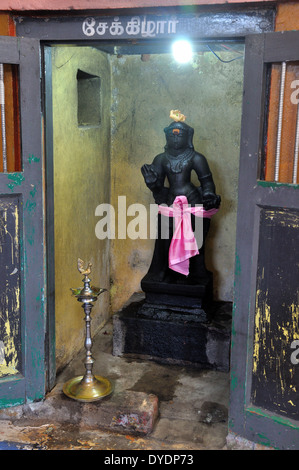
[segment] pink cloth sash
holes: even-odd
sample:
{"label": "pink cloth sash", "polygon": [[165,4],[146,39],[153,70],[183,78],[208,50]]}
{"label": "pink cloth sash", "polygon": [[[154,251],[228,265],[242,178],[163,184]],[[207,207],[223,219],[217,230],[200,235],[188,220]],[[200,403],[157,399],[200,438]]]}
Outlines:
{"label": "pink cloth sash", "polygon": [[199,254],[197,243],[192,229],[191,218],[191,213],[198,217],[202,217],[211,218],[219,209],[214,209],[206,210],[201,206],[197,206],[193,207],[189,206],[186,196],[177,196],[174,201],[172,206],[168,207],[168,206],[159,205],[158,210],[162,215],[175,218],[175,228],[169,250],[168,260],[169,262],[169,268],[186,276],[189,274],[189,261],[191,257]]}

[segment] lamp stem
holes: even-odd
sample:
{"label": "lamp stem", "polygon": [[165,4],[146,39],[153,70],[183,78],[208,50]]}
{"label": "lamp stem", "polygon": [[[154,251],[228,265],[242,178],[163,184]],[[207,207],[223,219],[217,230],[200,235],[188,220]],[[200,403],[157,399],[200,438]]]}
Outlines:
{"label": "lamp stem", "polygon": [[85,364],[86,372],[83,380],[86,382],[90,382],[93,378],[92,370],[94,361],[92,357],[91,348],[92,348],[91,331],[91,316],[90,316],[93,305],[92,303],[84,303],[82,307],[83,307],[85,313],[86,331],[85,343],[86,355]]}

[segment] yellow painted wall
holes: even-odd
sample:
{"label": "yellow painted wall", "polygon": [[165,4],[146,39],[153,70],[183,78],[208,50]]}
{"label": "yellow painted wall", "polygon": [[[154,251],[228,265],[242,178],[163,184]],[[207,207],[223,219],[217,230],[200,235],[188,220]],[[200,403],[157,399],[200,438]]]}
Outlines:
{"label": "yellow painted wall", "polygon": [[[110,69],[107,56],[94,48],[84,47],[54,47],[52,52],[53,87],[54,193],[55,219],[55,279],[56,325],[56,358],[58,370],[67,363],[84,344],[85,327],[83,310],[80,303],[71,296],[70,287],[81,287],[83,277],[77,270],[77,257],[93,264],[91,279],[93,285],[109,289],[109,240],[100,241],[95,234],[95,210],[98,204],[109,202],[110,171]],[[80,128],[77,119],[77,69],[101,77],[101,126]],[[92,313],[92,335],[105,322],[109,315],[109,293],[103,293],[95,303]]]}

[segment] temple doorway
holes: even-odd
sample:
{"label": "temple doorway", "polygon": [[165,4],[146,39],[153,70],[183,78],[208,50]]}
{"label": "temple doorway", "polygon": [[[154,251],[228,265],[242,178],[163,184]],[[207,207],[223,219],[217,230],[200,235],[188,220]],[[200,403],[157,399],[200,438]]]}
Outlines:
{"label": "temple doorway", "polygon": [[[133,293],[140,291],[140,280],[146,272],[151,260],[154,241],[149,237],[132,239],[120,232],[118,221],[131,204],[140,203],[149,208],[153,202],[151,193],[146,190],[140,168],[164,149],[163,128],[169,124],[169,110],[180,109],[187,117],[186,122],[194,128],[194,147],[207,158],[214,176],[217,192],[222,198],[221,210],[213,221],[208,240],[207,266],[214,274],[214,296],[218,301],[233,302],[234,259],[242,100],[244,43],[240,41],[217,41],[199,46],[191,61],[180,65],[167,50],[135,47],[106,49],[102,47],[78,46],[53,46],[46,49],[47,63],[51,70],[51,81],[47,81],[51,94],[53,115],[46,113],[53,118],[46,124],[52,128],[49,138],[53,138],[53,166],[52,171],[54,212],[53,245],[55,256],[49,260],[52,267],[56,338],[56,369],[61,370],[82,344],[84,332],[81,311],[69,294],[70,287],[75,287],[81,279],[75,267],[78,256],[94,264],[94,281],[106,288],[110,288],[110,295],[103,295],[97,306],[93,327],[96,332],[106,321],[110,313],[118,310]],[[110,204],[116,210],[116,238],[99,240],[95,230],[97,222],[96,209],[100,204]],[[133,219],[126,215],[126,225]],[[194,174],[194,184],[199,184]]]}

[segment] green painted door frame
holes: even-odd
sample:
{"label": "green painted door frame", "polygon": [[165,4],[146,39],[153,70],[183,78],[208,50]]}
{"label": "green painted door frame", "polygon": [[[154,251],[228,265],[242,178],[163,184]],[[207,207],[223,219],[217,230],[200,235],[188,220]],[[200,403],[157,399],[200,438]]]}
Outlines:
{"label": "green painted door frame", "polygon": [[[0,198],[1,254],[6,251],[6,257],[2,256],[1,271],[1,339],[3,347],[2,363],[6,368],[0,379],[0,407],[6,407],[42,399],[45,395],[47,371],[46,362],[46,333],[47,329],[46,318],[45,234],[44,211],[44,178],[42,136],[40,57],[40,45],[39,40],[8,37],[0,37],[0,62],[18,65],[19,75],[19,87],[22,171],[13,173],[0,173]],[[11,248],[11,257],[7,248]]]}
{"label": "green painted door frame", "polygon": [[231,434],[262,445],[285,450],[299,450],[299,365],[292,361],[292,341],[298,337],[299,225],[299,201],[298,184],[286,184],[263,181],[263,157],[265,141],[271,65],[299,60],[299,31],[247,36],[245,46],[244,88],[240,162],[234,306],[232,336],[231,375],[231,398],[229,418],[229,430]]}

